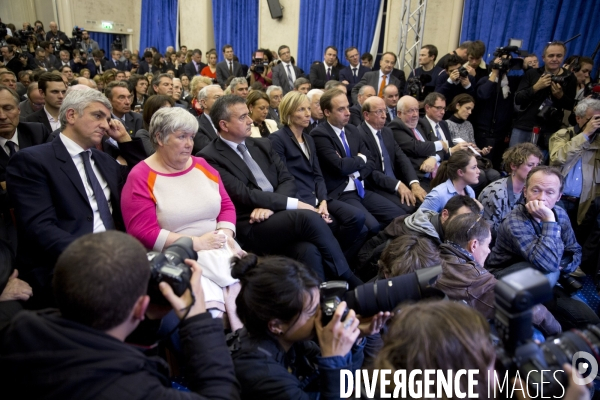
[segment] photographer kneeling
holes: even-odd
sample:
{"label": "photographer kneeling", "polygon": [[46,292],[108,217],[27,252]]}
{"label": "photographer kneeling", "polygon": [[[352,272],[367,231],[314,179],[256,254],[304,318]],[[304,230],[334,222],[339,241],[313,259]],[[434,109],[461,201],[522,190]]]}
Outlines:
{"label": "photographer kneeling", "polygon": [[[228,341],[234,362],[236,374],[243,389],[242,399],[309,399],[319,392],[322,399],[340,399],[340,369],[361,369],[363,358],[363,340],[358,338],[362,332],[368,334],[379,331],[386,319],[383,313],[378,314],[372,321],[361,326],[353,310],[349,310],[345,318],[346,302],[340,302],[329,324],[323,325],[319,289],[319,279],[313,270],[294,260],[283,257],[267,257],[259,259],[254,254],[249,254],[235,262],[232,268],[232,276],[241,280],[242,288],[236,300],[237,312],[245,327],[235,332]],[[316,332],[319,345],[310,340]]]}
{"label": "photographer kneeling", "polygon": [[74,241],[59,257],[54,272],[53,286],[60,313],[48,310],[35,313],[24,311],[17,315],[8,329],[0,347],[0,374],[14,388],[19,388],[19,398],[66,398],[89,399],[145,398],[210,399],[239,399],[239,389],[223,335],[221,321],[212,319],[205,307],[203,290],[200,283],[201,269],[195,261],[186,260],[192,271],[189,288],[181,297],[177,297],[169,285],[163,282],[159,287],[181,321],[179,330],[184,351],[186,384],[194,393],[177,391],[171,387],[167,366],[163,359],[146,356],[138,350],[123,343],[125,339],[145,317],[150,300],[146,293],[151,271],[144,247],[131,236],[113,230],[95,234],[88,234]]}

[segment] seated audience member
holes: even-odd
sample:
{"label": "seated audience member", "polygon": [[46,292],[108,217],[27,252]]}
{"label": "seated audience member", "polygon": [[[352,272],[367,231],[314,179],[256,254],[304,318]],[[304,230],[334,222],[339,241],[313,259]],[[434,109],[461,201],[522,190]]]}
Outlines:
{"label": "seated audience member", "polygon": [[337,89],[347,93],[347,90],[345,85],[339,81],[337,80],[330,80],[325,84],[324,91],[326,91],[332,89]]}
{"label": "seated audience member", "polygon": [[174,99],[176,107],[178,107],[183,108],[187,110],[188,108],[188,103],[182,99],[182,89],[183,91],[181,80],[178,78],[173,78],[173,93],[172,98]]}
{"label": "seated audience member", "polygon": [[310,135],[313,137],[329,196],[349,204],[359,209],[364,213],[366,218],[365,223],[371,235],[376,234],[381,228],[386,226],[396,217],[406,213],[402,208],[386,198],[364,187],[366,179],[370,177],[376,165],[375,156],[370,153],[363,137],[356,127],[348,124],[349,119],[348,100],[343,91],[334,89],[325,92],[321,97],[320,104],[327,120],[311,131]]}
{"label": "seated audience member", "polygon": [[365,121],[358,126],[358,131],[362,134],[368,149],[375,159],[375,168],[367,180],[367,187],[401,207],[407,214],[415,211],[416,202],[422,202],[427,194],[421,187],[410,161],[395,141],[392,131],[385,126],[385,121],[386,108],[384,100],[375,96],[364,101],[362,109]]}
{"label": "seated audience member", "polygon": [[67,87],[62,78],[59,74],[50,73],[46,72],[41,75],[38,84],[39,92],[43,95],[45,104],[44,107],[25,118],[25,122],[36,122],[43,123],[46,127],[51,132],[61,127],[61,123],[59,120],[59,111],[65,97]]}
{"label": "seated audience member", "polygon": [[375,90],[372,86],[366,85],[361,87],[358,93],[357,98],[357,102],[350,107],[350,114],[351,114],[349,123],[357,127],[364,121],[362,113],[362,105],[368,98],[376,95]]}
{"label": "seated audience member", "polygon": [[216,50],[213,49],[207,53],[207,58],[208,64],[200,71],[200,75],[207,77],[213,80],[215,83],[218,75],[216,74],[218,57]]}
{"label": "seated audience member", "polygon": [[390,84],[385,87],[383,91],[383,95],[382,99],[384,100],[386,108],[386,127],[392,121],[398,117],[397,105],[400,97],[398,89],[394,84]]}
{"label": "seated audience member", "polygon": [[23,396],[29,398],[47,399],[56,397],[86,399],[119,398],[126,392],[130,396],[142,398],[157,397],[168,399],[238,399],[240,390],[222,331],[222,323],[207,314],[201,282],[201,267],[196,261],[186,260],[192,271],[189,288],[181,297],[177,297],[166,282],[161,283],[159,288],[171,305],[176,316],[181,320],[179,332],[185,356],[183,366],[187,386],[193,393],[179,391],[173,388],[165,361],[156,357],[149,357],[124,342],[146,316],[150,301],[147,291],[150,274],[146,251],[138,241],[120,232],[110,231],[81,237],[68,246],[57,261],[53,284],[59,310],[35,313],[27,311],[18,314],[6,332],[1,347],[3,356],[0,365],[3,376],[18,385]]}
{"label": "seated audience member", "polygon": [[97,90],[102,93],[104,92],[105,85],[104,82],[102,75],[98,74],[97,76],[96,74],[92,80],[96,83]]}
{"label": "seated audience member", "polygon": [[521,199],[527,176],[531,169],[538,166],[543,156],[541,152],[537,146],[531,143],[523,143],[507,149],[502,158],[505,170],[508,174],[508,176],[495,181],[488,185],[481,193],[478,198],[483,206],[484,218],[489,222],[493,240],[494,243],[500,225],[505,218]]}
{"label": "seated audience member", "polygon": [[434,211],[438,213],[442,211],[443,207],[450,198],[456,195],[464,195],[475,199],[475,193],[470,185],[478,184],[480,171],[477,165],[476,157],[469,151],[462,150],[456,152],[447,160],[442,162],[435,176],[431,182],[433,188],[427,195],[420,208]]}
{"label": "seated audience member", "polygon": [[342,251],[326,223],[313,205],[307,204],[297,198],[297,189],[294,179],[272,148],[269,140],[250,138],[251,121],[244,99],[234,95],[226,95],[216,100],[211,109],[211,118],[219,133],[219,138],[213,141],[201,151],[200,156],[206,159],[220,174],[226,189],[234,204],[237,215],[237,238],[244,249],[261,254],[274,254],[281,253],[294,257],[317,271],[321,279],[337,277],[347,280],[352,288],[362,283],[350,270]]}
{"label": "seated audience member", "polygon": [[153,55],[151,51],[145,51],[143,54],[143,58],[144,59],[139,62],[139,66],[137,69],[137,73],[141,75],[145,75],[147,73],[157,73],[161,72],[159,71],[154,70],[154,68],[152,64],[153,59]]}
{"label": "seated audience member", "polygon": [[360,338],[381,328],[387,319],[378,315],[368,327],[359,327],[360,322],[353,310],[349,310],[347,316],[342,321],[342,315],[347,306],[345,302],[340,303],[329,323],[323,326],[321,308],[319,304],[319,277],[302,263],[283,257],[267,257],[259,260],[255,255],[250,254],[235,261],[232,267],[232,275],[240,280],[242,288],[236,302],[238,314],[245,326],[230,339],[234,344],[232,355],[236,376],[242,388],[242,397],[247,399],[268,398],[286,398],[307,399],[319,396],[324,399],[340,399],[340,369],[354,370],[362,366],[364,340]]}
{"label": "seated audience member", "polygon": [[232,79],[228,87],[230,91],[230,94],[236,95],[243,98],[243,99],[247,99],[249,92],[248,82],[247,82],[246,78],[241,77],[237,77]]}
{"label": "seated audience member", "polygon": [[80,71],[80,77],[85,77],[83,78],[91,79],[91,75],[90,70],[86,68],[82,68]]}
{"label": "seated audience member", "polygon": [[294,82],[294,91],[298,91],[304,94],[308,94],[308,93],[311,89],[311,85],[310,81],[306,78],[302,77],[298,77]]}
{"label": "seated audience member", "polygon": [[[311,89],[306,95],[310,102],[310,123],[306,129],[306,133],[309,133],[321,123],[325,121],[324,115],[320,105],[320,101],[321,97],[324,92],[320,89]],[[299,91],[301,93],[303,92]]]}
{"label": "seated audience member", "polygon": [[135,134],[135,137],[141,139],[147,156],[154,154],[155,150],[153,143],[150,137],[149,130],[150,122],[155,112],[162,108],[169,107],[174,107],[174,101],[171,96],[153,95],[148,98],[144,105],[142,117],[143,121],[143,129],[138,130]]}
{"label": "seated audience member", "polygon": [[190,95],[190,84],[191,80],[185,74],[181,74],[180,77],[181,82],[183,91],[182,92],[182,98],[185,99]]}
{"label": "seated audience member", "polygon": [[449,199],[440,213],[433,211],[420,208],[413,214],[398,217],[376,236],[372,238],[362,247],[358,253],[359,265],[364,274],[373,274],[376,269],[377,262],[382,254],[388,243],[396,238],[406,235],[414,235],[421,236],[427,239],[436,247],[445,242],[444,229],[448,222],[456,216],[466,213],[470,213],[479,214],[481,210],[477,201],[468,196],[457,195]]}
{"label": "seated audience member", "polygon": [[133,101],[132,103],[134,107],[136,106],[143,107],[145,102],[148,98],[148,93],[147,95],[149,85],[148,80],[144,76],[135,74],[131,77],[128,82],[130,91],[133,95]]}
{"label": "seated audience member", "polygon": [[113,108],[112,114],[120,119],[123,123],[128,133],[133,137],[138,130],[142,129],[143,125],[143,121],[142,116],[138,113],[131,111],[131,94],[129,91],[127,82],[118,81],[108,83],[105,93]]}
{"label": "seated audience member", "polygon": [[398,237],[390,241],[384,250],[378,262],[379,272],[376,279],[386,279],[414,272],[420,269],[438,266],[442,263],[438,246],[423,236],[415,235],[409,233]]}
{"label": "seated audience member", "polygon": [[172,78],[168,75],[163,73],[161,73],[153,78],[150,88],[149,95],[163,95],[172,96],[173,92],[173,82]]}
{"label": "seated audience member", "polygon": [[[7,168],[7,186],[10,198],[14,205],[19,239],[17,254],[17,262],[23,277],[33,288],[36,295],[37,306],[47,306],[51,302],[50,283],[56,259],[72,241],[87,233],[123,228],[120,205],[120,193],[129,169],[146,157],[141,142],[131,138],[120,120],[111,118],[112,105],[100,92],[87,89],[70,91],[64,99],[60,111],[61,131],[52,142],[20,150],[12,158]],[[115,162],[112,157],[96,149],[105,134],[118,143],[120,152],[129,166],[123,166]]]}
{"label": "seated audience member", "polygon": [[247,96],[246,103],[250,112],[249,116],[252,120],[253,123],[251,129],[251,137],[267,137],[272,133],[278,130],[276,121],[267,118],[269,111],[269,107],[270,101],[268,95],[262,91],[258,90],[252,92]]}
{"label": "seated audience member", "polygon": [[196,148],[199,151],[209,143],[209,142],[218,137],[218,132],[213,123],[210,116],[211,110],[214,103],[219,97],[223,96],[223,91],[219,85],[214,84],[205,87],[197,94],[197,99],[203,112],[198,118],[199,126],[198,134],[194,138],[194,150],[197,154]]}
{"label": "seated audience member", "polygon": [[421,132],[417,127],[419,120],[419,105],[417,100],[410,96],[403,96],[398,102],[398,118],[392,121],[388,126],[393,132],[395,140],[403,151],[409,158],[418,177],[421,185],[425,190],[429,190],[432,172],[436,169],[444,158],[448,148],[448,141],[439,140],[430,130]]}
{"label": "seated audience member", "polygon": [[[409,73],[409,79],[417,77],[423,85],[421,96],[427,96],[429,93],[434,92],[437,77],[443,70],[444,68],[434,65],[438,55],[438,51],[437,47],[431,44],[427,44],[420,49],[418,60],[420,66]],[[404,94],[407,94],[407,87]]]}
{"label": "seated audience member", "polygon": [[351,260],[353,256],[363,243],[367,232],[364,226],[365,216],[361,211],[352,206],[341,201],[329,198],[321,171],[313,138],[304,131],[310,122],[310,104],[308,98],[299,92],[292,91],[286,95],[280,105],[281,116],[284,127],[268,136],[275,151],[295,179],[299,200],[314,206],[329,225],[346,256],[347,260]]}
{"label": "seated audience member", "polygon": [[198,95],[201,90],[206,87],[213,84],[212,79],[204,76],[196,76],[191,80],[190,87],[190,93],[188,97],[184,99],[189,105],[189,111],[195,116],[199,116],[203,113],[203,109],[200,104],[198,99]]}
{"label": "seated audience member", "polygon": [[[198,49],[194,49],[192,52],[192,58],[190,62],[184,65],[184,72],[191,80],[195,75],[200,75],[206,66],[207,65],[201,62],[202,56],[202,51]],[[216,73],[215,76],[210,78],[216,78]]]}
{"label": "seated audience member", "polygon": [[40,92],[38,88],[38,82],[33,82],[28,85],[27,90],[27,99],[21,101],[19,105],[20,113],[20,119],[24,119],[28,116],[43,108],[45,103],[44,98]]}
{"label": "seated audience member", "polygon": [[501,177],[500,173],[493,168],[491,162],[485,157],[489,154],[492,148],[490,147],[479,149],[475,143],[475,137],[472,124],[467,120],[474,107],[474,100],[470,95],[462,94],[455,97],[448,107],[449,111],[454,113],[447,122],[452,142],[456,140],[461,139],[465,142],[469,143],[479,154],[477,157],[478,165],[482,173],[478,184],[473,186],[477,195],[491,182],[495,181]]}
{"label": "seated audience member", "polygon": [[456,56],[451,56],[446,62],[446,69],[437,76],[435,91],[444,95],[447,102],[452,102],[455,96],[462,94],[474,95],[474,78],[465,70],[462,77],[459,70],[462,66],[463,60]]}
{"label": "seated audience member", "polygon": [[391,73],[392,72],[396,63],[396,55],[391,52],[385,52],[380,59],[380,69],[377,71],[373,71],[365,73],[359,83],[356,84],[352,90],[352,98],[355,103],[357,99],[358,92],[362,86],[369,85],[375,88],[379,97],[383,98],[383,92],[385,87],[390,84],[396,85],[398,89],[398,93],[403,93],[405,84],[405,79],[402,81]]}
{"label": "seated audience member", "polygon": [[281,87],[272,85],[267,88],[266,93],[269,98],[269,102],[268,116],[267,114],[268,119],[274,120],[277,124],[279,130],[282,126],[280,119],[279,112],[279,105],[283,97],[283,93]]}
{"label": "seated audience member", "polygon": [[495,244],[485,266],[498,278],[527,267],[533,267],[546,275],[553,287],[561,274],[568,274],[574,271],[581,262],[581,247],[577,242],[566,212],[556,205],[563,191],[564,185],[564,178],[557,168],[545,166],[532,168],[527,177],[524,189],[524,198],[505,218],[499,228]]}
{"label": "seated audience member", "polygon": [[571,128],[558,130],[550,139],[550,164],[560,168],[565,180],[565,187],[560,200],[558,204],[567,212],[573,226],[581,224],[588,209],[596,197],[600,196],[600,143],[600,138],[598,134],[600,127],[600,100],[594,99],[583,99],[575,108],[575,113],[577,125]]}
{"label": "seated audience member", "polygon": [[366,52],[361,55],[361,65],[370,69],[374,68],[373,67],[373,61],[374,61],[373,57],[370,53]]}

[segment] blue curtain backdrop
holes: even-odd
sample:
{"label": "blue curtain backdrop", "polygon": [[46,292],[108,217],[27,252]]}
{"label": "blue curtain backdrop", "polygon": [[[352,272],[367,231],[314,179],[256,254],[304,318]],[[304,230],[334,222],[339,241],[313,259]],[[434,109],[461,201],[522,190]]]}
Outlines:
{"label": "blue curtain backdrop", "polygon": [[[242,64],[250,65],[253,52],[258,49],[258,29],[257,25],[258,17],[258,0],[212,0],[215,42],[217,51],[219,57],[218,62],[223,61],[222,50],[222,45],[229,44],[233,46],[234,53],[239,59]],[[276,35],[283,35],[286,29],[282,27],[283,31],[272,33]]]}
{"label": "blue curtain backdrop", "polygon": [[300,20],[297,61],[297,65],[308,74],[312,63],[317,60],[322,62],[325,48],[330,45],[336,46],[338,50],[338,57],[343,64],[347,64],[343,51],[348,47],[356,46],[361,54],[370,50],[374,36],[377,19],[381,0],[374,0],[367,3],[350,0],[301,0],[300,7]]}
{"label": "blue curtain backdrop", "polygon": [[[90,38],[94,40],[98,43],[100,49],[104,49],[106,57],[110,59],[110,56],[112,48],[112,44],[115,39],[117,35],[109,33],[93,32],[90,31],[89,34]],[[123,43],[125,43],[124,37],[122,36]]]}
{"label": "blue curtain backdrop", "polygon": [[142,0],[140,38],[140,44],[139,48],[140,56],[147,47],[156,47],[162,55],[168,46],[176,46],[178,0]]}
{"label": "blue curtain backdrop", "polygon": [[[600,29],[597,29],[600,12],[600,1],[567,0],[466,0],[464,8],[461,41],[481,39],[487,46],[487,54],[492,55],[496,47],[507,46],[509,38],[523,39],[523,48],[531,52],[535,52],[542,64],[541,56],[544,46],[551,41],[564,41],[580,33],[580,37],[567,44],[567,56],[576,54],[590,57],[600,39]],[[600,53],[595,60],[595,65],[600,59]]]}

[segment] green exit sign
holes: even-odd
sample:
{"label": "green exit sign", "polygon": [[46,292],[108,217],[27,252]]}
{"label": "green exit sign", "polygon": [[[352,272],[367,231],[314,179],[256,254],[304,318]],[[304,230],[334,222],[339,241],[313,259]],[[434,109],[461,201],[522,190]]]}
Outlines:
{"label": "green exit sign", "polygon": [[102,28],[104,29],[108,29],[112,30],[113,29],[113,25],[112,22],[104,22],[103,20],[102,24]]}

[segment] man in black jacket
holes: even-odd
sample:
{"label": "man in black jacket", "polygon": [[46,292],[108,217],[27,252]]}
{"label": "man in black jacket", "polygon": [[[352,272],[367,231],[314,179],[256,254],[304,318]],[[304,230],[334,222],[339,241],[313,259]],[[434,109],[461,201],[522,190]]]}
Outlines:
{"label": "man in black jacket", "polygon": [[147,293],[150,271],[144,247],[135,239],[123,233],[110,231],[85,235],[72,243],[59,258],[53,283],[60,313],[49,310],[37,313],[20,312],[6,331],[0,349],[3,355],[0,365],[2,376],[19,388],[20,397],[41,399],[60,398],[94,399],[101,398],[122,398],[126,392],[128,398],[201,399],[239,399],[240,390],[222,330],[222,323],[207,313],[201,283],[201,269],[197,261],[186,260],[192,271],[189,288],[179,298],[167,283],[161,283],[158,287],[181,321],[179,330],[184,358],[183,364],[187,386],[193,393],[172,389],[166,362],[158,357],[147,357],[137,349],[124,343],[126,339],[146,317],[146,311],[154,307],[152,314],[156,316],[157,310]]}

